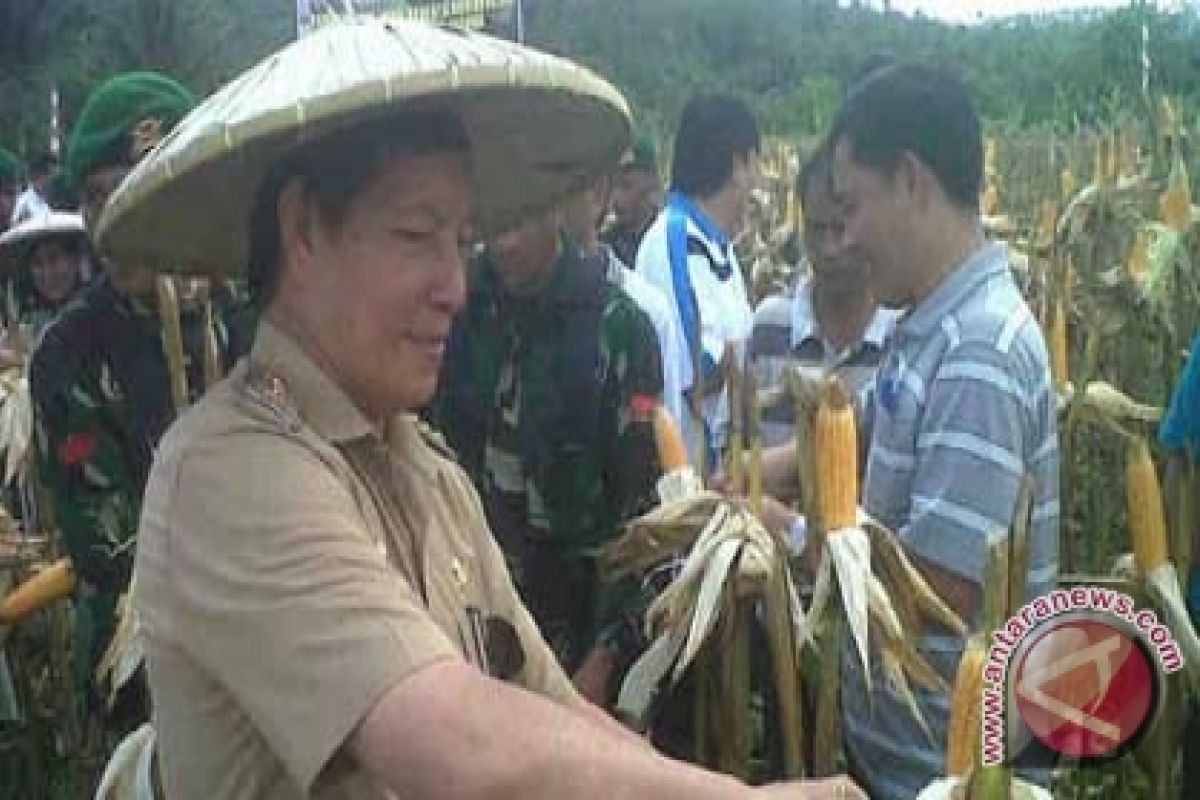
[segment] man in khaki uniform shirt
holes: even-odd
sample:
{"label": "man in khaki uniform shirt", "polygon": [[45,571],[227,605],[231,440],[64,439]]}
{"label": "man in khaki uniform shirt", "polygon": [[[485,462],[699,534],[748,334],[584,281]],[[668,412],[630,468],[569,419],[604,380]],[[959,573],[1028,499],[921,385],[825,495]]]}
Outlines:
{"label": "man in khaki uniform shirt", "polygon": [[[178,774],[195,777],[197,785],[170,787],[187,797],[293,797],[288,775],[307,787],[375,701],[392,685],[436,660],[464,658],[482,671],[569,704],[576,695],[516,595],[471,485],[443,449],[440,438],[403,412],[380,435],[354,404],[285,333],[264,322],[249,358],[220,389],[170,433],[148,489],[143,530],[157,532],[140,546],[139,591],[167,602],[143,605],[141,622],[151,640],[156,687],[185,701],[187,713],[158,719],[160,745],[186,760]],[[345,763],[327,774],[324,786],[354,786]]]}
{"label": "man in khaki uniform shirt", "polygon": [[[577,696],[518,600],[466,476],[411,414],[432,397],[452,319],[466,299],[462,246],[471,239],[473,145],[457,109],[427,103],[342,127],[280,153],[257,187],[250,229],[250,282],[265,314],[250,357],[167,433],[157,455],[142,509],[135,600],[141,620],[165,795],[173,800],[332,798],[733,798],[860,798],[845,779],[758,789],[664,758]],[[215,97],[216,113],[201,106],[194,118],[201,132],[225,106]],[[365,28],[374,37],[400,36],[396,29]],[[419,27],[422,36],[461,37]]]}

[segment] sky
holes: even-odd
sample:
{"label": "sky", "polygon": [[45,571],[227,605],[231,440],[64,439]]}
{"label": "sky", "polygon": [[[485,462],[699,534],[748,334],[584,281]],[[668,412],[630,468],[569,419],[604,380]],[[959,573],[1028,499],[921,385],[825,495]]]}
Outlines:
{"label": "sky", "polygon": [[[993,19],[1007,15],[1089,8],[1117,8],[1129,5],[1129,0],[892,0],[892,8],[903,13],[911,13],[917,9],[928,16],[952,22],[973,22],[979,19]],[[1154,4],[1163,9],[1177,9],[1186,4],[1186,0],[1160,0]],[[873,0],[872,5],[882,6],[881,0]]]}

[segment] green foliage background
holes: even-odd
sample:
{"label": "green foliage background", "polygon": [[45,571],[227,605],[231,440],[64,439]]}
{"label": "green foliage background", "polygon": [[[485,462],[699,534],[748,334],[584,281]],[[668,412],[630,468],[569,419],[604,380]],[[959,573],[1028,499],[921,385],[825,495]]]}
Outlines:
{"label": "green foliage background", "polygon": [[[1141,94],[1141,25],[1148,25],[1153,61],[1152,92],[1179,96],[1189,110],[1200,97],[1200,10],[1161,15],[1136,0],[1123,10],[1042,15],[977,26],[954,26],[822,0],[524,0],[528,41],[584,62],[614,80],[625,91],[645,124],[665,138],[687,97],[702,89],[725,89],[748,96],[772,132],[793,135],[817,133],[834,113],[843,88],[870,56],[878,54],[931,59],[960,69],[977,93],[982,111],[990,120],[1018,127],[1048,123],[1066,131],[1111,119],[1119,110],[1139,107]],[[64,125],[68,127],[90,88],[114,72],[135,68],[158,68],[179,77],[199,93],[209,92],[295,35],[294,0],[8,0],[0,6],[0,143],[30,156],[44,149],[47,140],[50,88],[61,91]]]}

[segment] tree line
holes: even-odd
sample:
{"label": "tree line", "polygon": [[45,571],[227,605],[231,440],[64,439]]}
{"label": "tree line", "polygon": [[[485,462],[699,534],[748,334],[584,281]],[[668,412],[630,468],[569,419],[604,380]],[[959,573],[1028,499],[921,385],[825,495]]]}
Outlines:
{"label": "tree line", "polygon": [[[613,80],[628,96],[642,124],[665,137],[687,98],[700,90],[728,90],[750,98],[770,132],[787,135],[815,134],[829,122],[845,89],[869,58],[879,56],[930,59],[959,70],[976,92],[983,115],[994,123],[1021,128],[1050,125],[1067,132],[1143,110],[1143,25],[1148,33],[1151,94],[1174,95],[1192,123],[1200,96],[1200,10],[1160,13],[1141,1],[1116,11],[1029,16],[967,27],[821,0],[523,0],[526,41],[585,63]],[[203,95],[295,36],[295,0],[9,0],[0,6],[0,144],[32,157],[47,147],[52,88],[59,92],[63,130],[67,129],[90,89],[107,76],[126,69],[149,68],[169,72]],[[500,31],[512,30],[508,20],[497,19]]]}

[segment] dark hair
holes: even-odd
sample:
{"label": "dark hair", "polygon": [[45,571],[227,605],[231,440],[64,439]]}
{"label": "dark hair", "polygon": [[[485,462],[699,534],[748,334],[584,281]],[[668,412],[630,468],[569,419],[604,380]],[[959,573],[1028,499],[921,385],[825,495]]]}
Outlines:
{"label": "dark hair", "polygon": [[761,135],[753,114],[744,101],[728,95],[702,95],[692,99],[684,110],[675,139],[671,175],[671,189],[695,197],[709,197],[716,193],[728,182],[733,170],[735,157],[759,151],[761,147]]}
{"label": "dark hair", "polygon": [[912,153],[933,172],[950,201],[967,210],[976,210],[983,177],[982,130],[980,120],[965,86],[956,78],[935,68],[914,64],[898,64],[875,71],[850,92],[832,127],[828,141],[832,147],[845,139],[855,161],[891,175],[904,152]]}
{"label": "dark hair", "polygon": [[20,311],[29,311],[53,308],[41,295],[36,288],[32,275],[31,262],[36,251],[42,247],[53,244],[63,248],[71,258],[76,260],[77,273],[76,292],[84,282],[83,259],[92,252],[87,238],[76,234],[65,234],[47,238],[32,244],[24,253],[25,267],[14,274],[12,278],[12,290]]}
{"label": "dark hair", "polygon": [[852,92],[859,84],[879,71],[895,65],[899,62],[893,54],[886,52],[872,52],[856,68],[846,86],[846,93]]}
{"label": "dark hair", "polygon": [[282,249],[278,218],[278,201],[283,188],[293,179],[302,180],[307,194],[313,198],[326,221],[336,226],[342,223],[352,201],[377,173],[383,163],[400,154],[420,155],[450,151],[469,151],[469,138],[458,115],[447,109],[430,108],[408,111],[359,123],[300,146],[278,162],[260,182],[250,220],[248,282],[251,298],[256,307],[263,310],[274,296],[278,282]]}
{"label": "dark hair", "polygon": [[824,182],[826,186],[830,185],[832,174],[832,162],[830,150],[827,144],[822,144],[809,157],[802,166],[798,174],[796,182],[796,192],[802,207],[806,204],[818,180]]}

